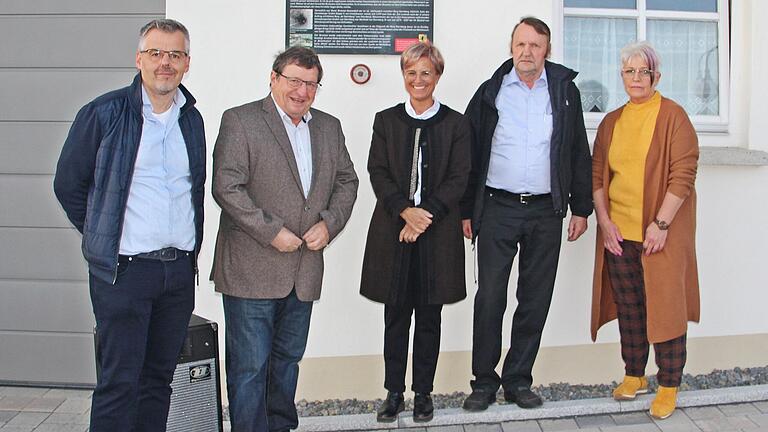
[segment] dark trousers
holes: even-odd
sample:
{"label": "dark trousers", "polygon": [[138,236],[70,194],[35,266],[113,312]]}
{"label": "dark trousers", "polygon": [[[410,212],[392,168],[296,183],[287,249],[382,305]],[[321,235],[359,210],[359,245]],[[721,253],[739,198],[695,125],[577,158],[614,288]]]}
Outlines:
{"label": "dark trousers", "polygon": [[280,299],[249,299],[223,295],[223,301],[226,324],[226,365],[230,418],[233,432],[248,432],[287,431],[298,427],[298,416],[294,401],[299,371],[299,362],[303,356],[306,346],[313,303],[299,300],[294,290],[287,297]]}
{"label": "dark trousers", "polygon": [[[647,320],[643,271],[641,258],[643,253],[642,242],[624,241],[622,245],[622,256],[615,256],[606,250],[605,256],[614,299],[616,305],[619,325],[622,357],[625,363],[625,373],[629,376],[639,377],[644,376],[649,353],[649,344],[647,334]],[[658,367],[657,379],[659,384],[666,387],[677,387],[681,384],[682,372],[687,358],[686,343],[686,333],[671,340],[654,344],[655,360]]]}
{"label": "dark trousers", "polygon": [[415,321],[412,364],[413,368],[412,375],[413,379],[412,390],[418,393],[432,393],[440,346],[440,334],[442,305],[401,305],[397,306],[385,305],[385,331],[384,340],[385,382],[384,386],[388,391],[397,392],[404,392],[408,352],[411,317],[415,311]]}
{"label": "dark trousers", "polygon": [[92,397],[90,432],[165,431],[171,394],[170,385],[194,306],[194,273],[191,253],[186,253],[174,261],[160,261],[120,256],[116,283],[112,285],[90,275],[90,292],[97,328],[100,376]]}
{"label": "dark trousers", "polygon": [[386,304],[384,312],[385,330],[384,339],[385,379],[384,388],[391,392],[405,392],[405,380],[409,343],[409,335],[412,315],[415,315],[415,321],[412,364],[412,391],[419,393],[432,393],[440,347],[442,305],[423,304],[428,300],[419,253],[421,245],[417,239],[417,243],[405,246],[410,249],[407,280],[396,297],[394,304]]}
{"label": "dark trousers", "polygon": [[[524,204],[507,195],[486,191],[485,204],[478,240],[478,290],[475,297],[473,332],[472,368],[475,379],[472,383],[472,388],[496,391],[500,385],[507,389],[531,386],[533,365],[538,351],[553,292],[562,234],[562,218],[556,215],[553,209],[551,199],[543,199]],[[501,355],[502,324],[507,302],[507,289],[513,260],[520,248],[518,281],[516,295],[518,304],[513,319],[510,348],[504,361],[501,378],[495,370]]]}

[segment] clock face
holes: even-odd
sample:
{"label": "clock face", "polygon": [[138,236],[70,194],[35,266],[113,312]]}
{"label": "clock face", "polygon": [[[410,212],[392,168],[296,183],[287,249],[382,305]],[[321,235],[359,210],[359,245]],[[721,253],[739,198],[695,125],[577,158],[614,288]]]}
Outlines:
{"label": "clock face", "polygon": [[363,64],[358,64],[353,66],[350,72],[350,76],[353,81],[357,84],[363,84],[367,83],[370,79],[371,75],[371,71],[369,67]]}

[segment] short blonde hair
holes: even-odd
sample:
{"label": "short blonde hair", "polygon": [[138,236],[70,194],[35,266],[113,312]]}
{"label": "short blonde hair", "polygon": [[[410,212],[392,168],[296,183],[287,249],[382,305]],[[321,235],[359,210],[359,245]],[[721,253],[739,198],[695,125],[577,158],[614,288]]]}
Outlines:
{"label": "short blonde hair", "polygon": [[434,45],[427,41],[422,41],[412,45],[401,54],[400,63],[401,71],[405,71],[406,67],[416,62],[425,57],[429,59],[436,71],[437,75],[442,75],[445,66],[443,57],[438,49]]}

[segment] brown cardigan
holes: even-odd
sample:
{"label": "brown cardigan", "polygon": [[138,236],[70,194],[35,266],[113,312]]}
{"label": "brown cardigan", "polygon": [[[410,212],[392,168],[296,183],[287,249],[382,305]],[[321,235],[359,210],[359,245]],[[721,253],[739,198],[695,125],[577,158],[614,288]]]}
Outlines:
{"label": "brown cardigan", "polygon": [[[647,227],[654,220],[666,193],[669,192],[685,200],[670,225],[665,247],[662,251],[642,258],[646,296],[648,342],[654,343],[666,341],[682,335],[687,332],[687,321],[698,322],[700,317],[698,279],[695,249],[696,197],[694,186],[699,152],[697,135],[684,109],[670,99],[663,98],[645,164],[643,210],[643,227]],[[610,283],[604,261],[605,252],[602,234],[598,225],[594,273],[591,324],[591,335],[594,342],[601,326],[617,317]],[[593,151],[593,192],[603,188],[605,202],[609,206],[608,189],[610,178],[608,154],[615,125],[622,112],[622,107],[606,115],[599,126]]]}

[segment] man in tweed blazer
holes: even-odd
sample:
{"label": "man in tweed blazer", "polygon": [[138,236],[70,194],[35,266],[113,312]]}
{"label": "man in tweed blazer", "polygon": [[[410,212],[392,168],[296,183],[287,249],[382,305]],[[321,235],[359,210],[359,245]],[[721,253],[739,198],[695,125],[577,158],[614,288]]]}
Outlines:
{"label": "man in tweed blazer", "polygon": [[299,362],[306,346],[312,303],[320,297],[323,268],[323,249],[340,233],[350,216],[357,193],[358,179],[346,148],[340,121],[324,112],[310,108],[322,77],[322,68],[318,57],[310,48],[292,47],[276,57],[271,74],[271,94],[261,100],[227,110],[223,115],[214,154],[213,196],[222,209],[212,275],[218,292],[222,293],[226,324],[226,354],[227,386],[233,431],[285,431],[298,427],[298,420],[294,402]]}

